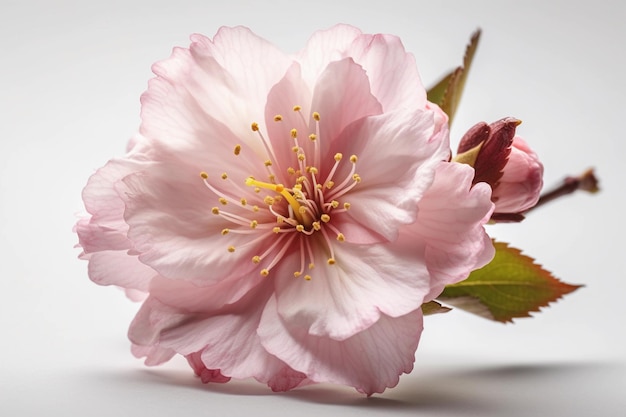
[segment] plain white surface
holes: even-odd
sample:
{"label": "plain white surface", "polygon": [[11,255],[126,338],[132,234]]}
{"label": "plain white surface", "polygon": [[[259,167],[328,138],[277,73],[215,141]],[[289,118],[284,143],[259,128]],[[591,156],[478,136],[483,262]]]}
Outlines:
{"label": "plain white surface", "polygon": [[[2,1],[0,9],[0,416],[220,415],[378,415],[382,414],[451,416],[620,415],[626,408],[621,388],[626,381],[626,316],[624,262],[624,125],[626,7],[622,1],[487,2],[339,1],[296,2],[206,1],[85,2]],[[174,45],[188,45],[188,36],[195,31],[212,36],[221,25],[244,24],[290,53],[299,50],[313,31],[340,22],[350,23],[369,33],[382,32],[400,35],[407,49],[415,54],[426,86],[459,62],[470,33],[480,26],[484,34],[452,133],[453,144],[474,122],[514,115],[524,121],[519,130],[546,164],[545,179],[547,186],[593,165],[601,178],[602,193],[595,196],[578,194],[536,211],[523,224],[492,227],[491,234],[524,250],[565,281],[587,285],[537,316],[505,326],[458,312],[427,318],[414,372],[385,394],[367,399],[348,388],[320,385],[278,395],[251,381],[203,386],[180,359],[150,370],[130,355],[125,330],[137,308],[116,289],[99,287],[87,280],[86,263],[78,260],[72,227],[83,206],[79,195],[89,175],[113,156],[122,155],[126,141],[139,126],[139,96],[146,87],[152,63],[168,56]]]}

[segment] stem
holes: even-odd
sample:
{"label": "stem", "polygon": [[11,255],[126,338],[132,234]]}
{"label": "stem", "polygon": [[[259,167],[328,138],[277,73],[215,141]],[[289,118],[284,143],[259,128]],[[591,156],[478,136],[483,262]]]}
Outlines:
{"label": "stem", "polygon": [[577,177],[566,177],[563,181],[561,185],[541,195],[536,205],[530,209],[526,211],[526,213],[540,206],[564,196],[572,193],[578,190],[586,191],[591,193],[595,193],[599,191],[598,180],[595,176],[593,169],[592,168],[587,170]]}

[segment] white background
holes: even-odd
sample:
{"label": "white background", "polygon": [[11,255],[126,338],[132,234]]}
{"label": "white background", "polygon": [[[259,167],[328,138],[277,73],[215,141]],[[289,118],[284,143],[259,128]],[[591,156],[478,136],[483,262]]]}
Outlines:
{"label": "white background", "polygon": [[[381,415],[385,410],[397,415],[506,416],[620,414],[626,407],[621,391],[626,379],[624,212],[624,124],[626,9],[622,1],[469,1],[223,1],[120,1],[1,1],[0,17],[0,416],[17,416],[228,415]],[[151,76],[150,64],[168,56],[174,45],[188,46],[188,35],[196,31],[212,37],[220,25],[244,24],[290,53],[299,50],[313,31],[341,22],[350,23],[369,33],[387,32],[399,35],[416,58],[426,86],[458,63],[470,34],[480,26],[484,35],[452,133],[453,144],[472,123],[513,115],[525,121],[517,131],[529,141],[545,163],[545,185],[556,184],[562,177],[595,165],[603,191],[595,196],[580,193],[538,210],[522,224],[492,227],[490,233],[523,249],[565,281],[587,285],[534,317],[503,326],[459,311],[427,318],[414,372],[402,378],[398,387],[368,400],[349,388],[321,385],[277,395],[251,380],[223,385],[202,385],[183,361],[176,360],[160,368],[148,369],[130,355],[125,330],[138,306],[127,300],[118,289],[98,287],[87,279],[86,263],[78,260],[72,226],[83,209],[80,193],[89,175],[113,156],[119,156],[139,124],[139,97]]]}

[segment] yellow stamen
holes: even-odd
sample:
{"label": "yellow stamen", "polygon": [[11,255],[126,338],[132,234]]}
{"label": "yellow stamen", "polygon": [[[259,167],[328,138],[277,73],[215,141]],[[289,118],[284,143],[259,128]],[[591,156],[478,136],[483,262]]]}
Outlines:
{"label": "yellow stamen", "polygon": [[261,275],[265,277],[269,275],[269,270],[267,269],[262,269],[260,272]]}
{"label": "yellow stamen", "polygon": [[240,202],[242,206],[246,206],[247,204],[247,200],[245,198],[241,198]]}
{"label": "yellow stamen", "polygon": [[293,108],[293,111],[296,112],[300,111],[301,110],[301,106],[297,105],[296,104]]}
{"label": "yellow stamen", "polygon": [[357,162],[358,159],[356,155],[351,155],[350,160],[353,164]]}
{"label": "yellow stamen", "polygon": [[226,228],[222,230],[221,233],[222,235],[226,235],[228,234],[230,230],[227,228]]}
{"label": "yellow stamen", "polygon": [[308,281],[309,281],[313,278],[309,275],[305,275],[304,279]]}
{"label": "yellow stamen", "polygon": [[283,118],[282,115],[278,114],[274,116],[274,120],[275,122],[279,122],[282,121]]}
{"label": "yellow stamen", "polygon": [[297,138],[297,131],[294,127],[294,129],[291,129],[290,133],[292,138]]}
{"label": "yellow stamen", "polygon": [[312,116],[314,120],[319,121],[320,119],[320,114],[317,112],[313,112]]}
{"label": "yellow stamen", "polygon": [[200,177],[204,179],[208,179],[208,174],[205,172],[201,172],[200,175]]}
{"label": "yellow stamen", "polygon": [[221,178],[224,180],[226,180],[228,177],[227,173],[222,173]]}
{"label": "yellow stamen", "polygon": [[233,246],[229,246],[228,249],[229,252],[231,253],[235,252],[235,247]]}
{"label": "yellow stamen", "polygon": [[237,144],[234,149],[234,153],[237,157],[240,154],[241,150],[241,145]]}
{"label": "yellow stamen", "polygon": [[337,236],[337,240],[340,242],[344,242],[345,240],[345,236],[341,233],[340,232]]}
{"label": "yellow stamen", "polygon": [[260,263],[261,259],[260,260],[260,256],[253,256],[252,261],[252,262],[256,264]]}
{"label": "yellow stamen", "polygon": [[253,220],[252,222],[251,220],[250,227],[253,229],[257,228],[258,224],[258,221],[257,220]]}
{"label": "yellow stamen", "polygon": [[327,214],[322,214],[320,218],[323,222],[328,223],[330,220],[330,216]]}
{"label": "yellow stamen", "polygon": [[222,197],[221,198],[220,196],[219,201],[222,205],[227,205],[228,202],[226,198]]}
{"label": "yellow stamen", "polygon": [[211,208],[212,214],[217,215],[219,214],[219,210],[218,207],[214,207],[212,209]]}
{"label": "yellow stamen", "polygon": [[317,137],[317,135],[315,134],[311,134],[310,133],[309,138],[312,142],[316,141]]}
{"label": "yellow stamen", "polygon": [[329,266],[330,265],[334,265],[336,262],[334,258],[329,258],[327,262]]}
{"label": "yellow stamen", "polygon": [[[300,213],[300,205],[290,192],[281,184],[274,184],[258,181],[252,178],[248,178],[246,181],[246,185],[250,186],[254,186],[274,191],[278,193],[284,197],[293,209],[295,213]],[[266,201],[265,201],[267,205],[271,205]],[[303,215],[303,218],[299,220],[305,220]]]}
{"label": "yellow stamen", "polygon": [[255,132],[259,130],[259,126],[258,123],[254,122],[251,125],[251,127],[252,131],[256,131]]}

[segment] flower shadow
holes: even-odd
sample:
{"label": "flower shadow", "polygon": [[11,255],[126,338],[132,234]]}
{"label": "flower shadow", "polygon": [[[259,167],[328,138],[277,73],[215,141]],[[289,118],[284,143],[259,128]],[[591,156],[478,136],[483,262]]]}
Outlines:
{"label": "flower shadow", "polygon": [[[395,388],[368,398],[352,389],[328,384],[311,385],[284,393],[274,393],[266,386],[251,380],[238,381],[234,380],[226,384],[203,384],[187,370],[177,369],[146,369],[109,373],[107,378],[117,385],[123,384],[141,387],[143,391],[161,391],[173,396],[182,395],[197,397],[193,392],[202,391],[213,394],[244,397],[264,397],[268,401],[280,398],[284,400],[325,406],[342,407],[394,412],[428,412],[459,415],[498,415],[512,410],[523,409],[528,403],[543,404],[550,409],[554,409],[574,393],[580,391],[580,386],[597,380],[610,371],[610,367],[603,363],[568,363],[534,364],[466,366],[457,368],[447,366],[443,369],[430,367],[403,377],[399,385]],[[596,387],[594,395],[599,396],[601,391]]]}

